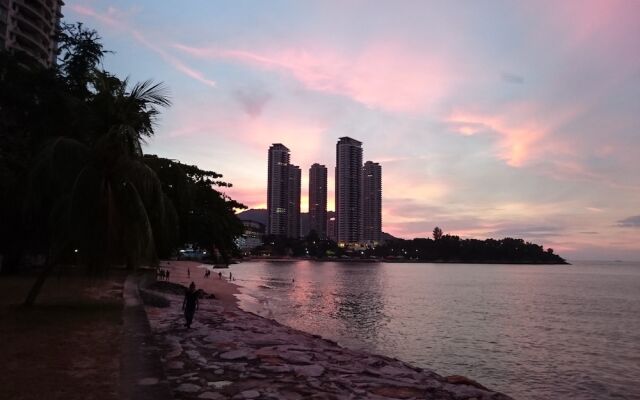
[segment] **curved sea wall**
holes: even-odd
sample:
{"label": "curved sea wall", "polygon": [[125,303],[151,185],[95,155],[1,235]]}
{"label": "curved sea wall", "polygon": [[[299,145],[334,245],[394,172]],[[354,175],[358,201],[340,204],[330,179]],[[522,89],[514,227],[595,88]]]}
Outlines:
{"label": "curved sea wall", "polygon": [[284,326],[276,322],[239,309],[234,306],[216,299],[202,299],[192,329],[184,328],[181,308],[182,298],[176,294],[162,293],[171,302],[167,308],[147,306],[146,310],[156,344],[160,349],[169,383],[176,399],[446,399],[486,399],[503,400],[511,397],[490,390],[475,382],[461,376],[443,377],[431,371],[415,367],[395,359],[344,348],[329,340]]}

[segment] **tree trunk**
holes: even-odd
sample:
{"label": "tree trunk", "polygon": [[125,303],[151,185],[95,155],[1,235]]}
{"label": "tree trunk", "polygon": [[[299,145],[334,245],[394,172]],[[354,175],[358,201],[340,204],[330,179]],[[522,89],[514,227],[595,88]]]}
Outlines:
{"label": "tree trunk", "polygon": [[43,285],[45,281],[52,271],[54,265],[52,261],[48,260],[44,268],[41,272],[38,277],[28,294],[23,304],[24,306],[29,307],[33,306],[36,299],[40,293]]}

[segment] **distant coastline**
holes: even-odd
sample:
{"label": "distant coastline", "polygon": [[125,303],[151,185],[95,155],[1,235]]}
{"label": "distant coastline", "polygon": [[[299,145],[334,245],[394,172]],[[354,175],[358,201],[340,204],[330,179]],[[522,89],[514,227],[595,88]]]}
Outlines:
{"label": "distant coastline", "polygon": [[503,264],[526,265],[572,265],[565,260],[552,262],[548,261],[528,260],[425,260],[391,259],[375,259],[367,258],[363,259],[355,258],[321,258],[299,257],[270,257],[254,256],[236,260],[239,263],[253,261],[263,261],[278,262],[301,261],[326,262],[357,263],[395,263],[438,264]]}
{"label": "distant coastline", "polygon": [[488,238],[484,239],[464,238],[443,232],[438,226],[434,228],[431,237],[418,237],[411,239],[398,238],[383,232],[382,240],[356,243],[337,242],[335,236],[319,235],[315,230],[311,230],[308,221],[308,214],[302,215],[301,236],[289,237],[285,235],[270,235],[266,233],[268,215],[266,209],[250,209],[237,214],[245,225],[245,234],[240,250],[243,256],[280,260],[307,259],[321,261],[354,262],[426,263],[510,264],[549,265],[565,265],[570,264],[552,249],[520,238],[505,237],[500,239]]}

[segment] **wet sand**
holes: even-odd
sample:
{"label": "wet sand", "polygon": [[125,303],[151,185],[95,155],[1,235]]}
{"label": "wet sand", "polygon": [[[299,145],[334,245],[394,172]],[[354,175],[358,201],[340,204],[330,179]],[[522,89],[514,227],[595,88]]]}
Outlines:
{"label": "wet sand", "polygon": [[[192,282],[196,284],[196,289],[201,289],[210,294],[214,294],[226,310],[232,311],[238,308],[238,299],[233,295],[241,293],[237,285],[229,281],[229,269],[213,269],[211,265],[204,264],[193,261],[162,261],[160,265],[162,269],[166,269],[170,271],[170,282],[178,283],[187,286]],[[203,277],[207,269],[212,271],[209,278]],[[221,280],[218,275],[220,271],[223,275]]]}

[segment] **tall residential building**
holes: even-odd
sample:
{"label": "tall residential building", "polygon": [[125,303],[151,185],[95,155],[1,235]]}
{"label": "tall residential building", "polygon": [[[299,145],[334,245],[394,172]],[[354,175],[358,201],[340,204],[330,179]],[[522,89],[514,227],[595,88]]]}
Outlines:
{"label": "tall residential building", "polygon": [[0,49],[6,49],[26,53],[44,66],[48,67],[54,64],[57,50],[57,44],[55,38],[61,16],[61,8],[64,3],[60,0],[0,0]]}
{"label": "tall residential building", "polygon": [[335,212],[331,211],[327,211],[327,222],[326,226],[327,228],[327,238],[332,241],[337,242],[336,229],[336,221]]}
{"label": "tall residential building", "polygon": [[327,168],[323,165],[314,163],[309,170],[309,228],[317,233],[320,239],[327,239],[327,234],[326,230],[327,226]]}
{"label": "tall residential building", "polygon": [[361,195],[362,143],[354,139],[347,137],[341,137],[337,143],[336,150],[335,198],[336,218],[336,231],[337,241],[339,245],[348,245],[358,243],[360,238],[361,208]]}
{"label": "tall residential building", "polygon": [[288,215],[287,211],[289,194],[288,190],[289,170],[289,162],[290,158],[289,149],[280,143],[271,145],[268,152],[268,174],[267,205],[268,215],[267,234],[288,236]]}
{"label": "tall residential building", "polygon": [[377,244],[381,242],[382,238],[382,174],[380,164],[369,161],[367,161],[362,168],[361,185],[362,204],[361,219],[361,242],[369,244]]}
{"label": "tall residential building", "polygon": [[300,236],[300,210],[301,172],[299,167],[290,164],[290,156],[289,149],[280,143],[272,145],[269,149],[268,154],[268,170],[267,203],[268,219],[267,234],[272,235],[278,235],[297,238]]}
{"label": "tall residential building", "polygon": [[301,169],[297,166],[289,164],[288,169],[288,203],[287,210],[288,222],[287,237],[300,238],[300,211],[301,203]]}

